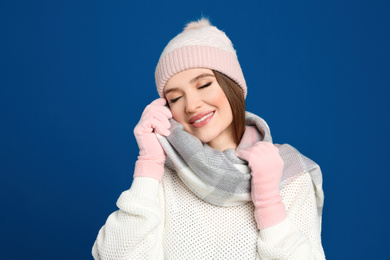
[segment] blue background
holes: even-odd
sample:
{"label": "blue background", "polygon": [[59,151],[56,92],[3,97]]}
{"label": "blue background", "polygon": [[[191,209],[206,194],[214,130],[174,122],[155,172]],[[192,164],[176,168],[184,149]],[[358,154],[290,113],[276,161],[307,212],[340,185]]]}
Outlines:
{"label": "blue background", "polygon": [[269,123],[275,143],[289,143],[321,165],[324,178],[325,201],[322,238],[327,259],[389,259],[390,240],[388,219],[389,199],[388,191],[390,86],[389,73],[390,21],[389,1],[239,1],[99,1],[0,1],[0,122],[1,224],[1,259],[92,259],[90,252],[98,231],[110,213],[116,210],[115,204],[120,193],[130,187],[138,149],[132,132],[145,106],[157,97],[154,81],[154,70],[161,52],[170,39],[182,30],[184,24],[203,15],[208,16],[213,24],[225,31],[234,44],[248,84],[247,109],[263,117]]}

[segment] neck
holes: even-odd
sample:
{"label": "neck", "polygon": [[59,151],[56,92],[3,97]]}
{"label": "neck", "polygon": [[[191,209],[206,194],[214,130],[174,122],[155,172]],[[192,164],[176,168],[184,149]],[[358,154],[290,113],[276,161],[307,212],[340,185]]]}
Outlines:
{"label": "neck", "polygon": [[230,126],[229,129],[211,141],[207,143],[209,146],[216,150],[223,151],[227,149],[236,149],[238,145],[235,141],[232,129]]}
{"label": "neck", "polygon": [[229,149],[231,149],[236,150],[237,146],[237,144],[233,142],[234,143],[226,144],[227,143],[219,145],[217,144],[215,145],[211,143],[213,142],[209,142],[208,145],[214,149],[216,150],[223,151]]}

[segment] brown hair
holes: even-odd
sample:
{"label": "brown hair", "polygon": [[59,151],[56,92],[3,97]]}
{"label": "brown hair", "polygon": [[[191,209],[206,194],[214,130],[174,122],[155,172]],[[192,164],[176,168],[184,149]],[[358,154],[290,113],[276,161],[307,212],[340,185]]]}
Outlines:
{"label": "brown hair", "polygon": [[212,70],[215,76],[217,81],[221,87],[225,94],[229,102],[230,106],[232,110],[233,118],[233,123],[232,121],[234,132],[234,137],[237,144],[239,144],[245,130],[245,101],[242,88],[235,82],[231,79],[225,75],[217,71]]}

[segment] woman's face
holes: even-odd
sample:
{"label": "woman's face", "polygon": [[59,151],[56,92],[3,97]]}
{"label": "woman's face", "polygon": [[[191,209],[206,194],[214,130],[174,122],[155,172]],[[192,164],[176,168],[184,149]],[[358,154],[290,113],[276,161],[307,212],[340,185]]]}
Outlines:
{"label": "woman's face", "polygon": [[197,137],[202,143],[206,143],[215,149],[223,151],[228,148],[236,149],[237,145],[234,140],[233,127],[232,123],[233,119],[232,110],[225,94],[216,79],[212,71],[208,69],[190,69],[178,73],[169,79],[164,89],[165,96],[169,105],[174,119],[183,125],[185,131]]}

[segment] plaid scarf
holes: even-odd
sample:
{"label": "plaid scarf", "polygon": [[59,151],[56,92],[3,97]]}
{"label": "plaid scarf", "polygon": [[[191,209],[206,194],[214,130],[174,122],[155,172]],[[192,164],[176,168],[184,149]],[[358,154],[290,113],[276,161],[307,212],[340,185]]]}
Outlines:
{"label": "plaid scarf", "polygon": [[[167,155],[167,159],[165,165],[176,172],[185,185],[197,196],[201,199],[209,203],[220,206],[233,206],[243,204],[251,200],[250,194],[251,182],[251,177],[250,170],[246,162],[238,158],[235,154],[235,150],[229,149],[223,151],[215,150],[208,145],[203,143],[196,137],[184,131],[183,126],[173,119],[170,119],[171,126],[170,130],[171,134],[167,137],[162,136],[157,134],[159,140]],[[299,174],[304,173],[309,173],[311,175],[316,192],[318,210],[321,211],[323,203],[322,180],[322,175],[319,166],[314,162],[301,154],[294,148],[287,144],[282,145],[276,145],[279,149],[280,154],[285,163],[280,188],[282,188],[290,181]],[[245,149],[260,141],[273,142],[268,125],[263,119],[247,111],[245,121],[246,126],[244,134],[239,144],[237,149]]]}

